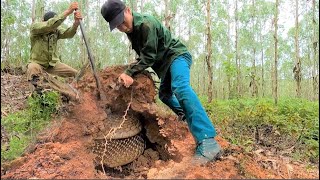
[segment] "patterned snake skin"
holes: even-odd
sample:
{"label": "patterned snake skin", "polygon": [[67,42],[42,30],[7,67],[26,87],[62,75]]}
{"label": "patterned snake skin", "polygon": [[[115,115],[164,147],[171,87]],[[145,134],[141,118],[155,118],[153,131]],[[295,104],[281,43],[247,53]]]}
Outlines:
{"label": "patterned snake skin", "polygon": [[[100,163],[103,158],[102,163],[109,167],[115,167],[124,165],[129,163],[133,161],[139,157],[143,152],[145,148],[145,141],[140,133],[142,129],[141,123],[137,118],[127,117],[125,121],[123,121],[123,117],[119,116],[108,117],[104,122],[105,129],[103,130],[104,134],[100,133],[94,140],[94,145],[92,150],[97,156],[96,160]],[[108,133],[114,128],[118,128],[114,133]],[[123,123],[119,129],[121,123]]]}

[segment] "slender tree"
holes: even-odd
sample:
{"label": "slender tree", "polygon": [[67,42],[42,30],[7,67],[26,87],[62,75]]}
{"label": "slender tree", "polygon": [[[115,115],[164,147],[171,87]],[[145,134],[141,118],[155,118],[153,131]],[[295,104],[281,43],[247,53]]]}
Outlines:
{"label": "slender tree", "polygon": [[313,62],[312,79],[313,90],[314,98],[312,99],[317,100],[319,99],[319,77],[317,73],[316,72],[318,68],[318,60],[317,56],[318,50],[317,51],[318,45],[318,39],[317,32],[316,27],[317,29],[317,23],[315,17],[315,0],[312,0],[312,17],[313,35],[312,41],[313,49]]}
{"label": "slender tree", "polygon": [[36,1],[35,14],[35,21],[42,21],[42,17],[44,14],[44,5],[45,5],[43,0],[38,0]]}
{"label": "slender tree", "polygon": [[[229,14],[228,15],[228,33],[227,46],[230,47],[231,47],[231,21],[230,23],[231,19]],[[231,96],[232,87],[231,84],[231,77],[230,73],[227,73],[227,77],[228,89],[228,98],[232,97]],[[227,57],[229,67],[231,65],[231,61],[229,60],[232,58]],[[226,4],[227,2],[227,9],[230,9],[230,2],[229,4],[227,0]],[[229,48],[227,48],[228,54],[231,54],[231,49]],[[229,11],[227,12],[229,13]]]}
{"label": "slender tree", "polygon": [[164,15],[165,25],[169,30],[170,32],[171,28],[170,21],[172,17],[170,17],[170,11],[169,6],[170,8],[169,3],[170,3],[169,0],[164,0],[165,6],[165,11]]}
{"label": "slender tree", "polygon": [[237,70],[237,90],[238,96],[241,96],[241,84],[240,69],[241,71],[240,66],[239,50],[238,47],[238,0],[235,0],[235,14],[234,12],[235,16],[235,47],[236,53],[235,57]]}
{"label": "slender tree", "polygon": [[252,97],[257,97],[258,93],[258,89],[257,85],[256,76],[257,72],[256,71],[256,45],[255,32],[256,34],[255,21],[256,17],[255,10],[255,0],[252,0],[252,32],[253,52],[253,57],[252,66],[253,64],[252,70],[250,86],[252,87]]}
{"label": "slender tree", "polygon": [[213,85],[212,87],[213,81],[213,75],[211,61],[212,48],[211,45],[211,29],[210,31],[211,21],[210,4],[210,0],[207,0],[206,12],[207,12],[206,33],[207,44],[206,45],[206,62],[208,70],[208,78],[209,82],[208,89],[207,95],[208,93],[208,102],[210,103],[212,100],[212,91]]}
{"label": "slender tree", "polygon": [[35,0],[33,0],[32,3],[32,23],[36,22],[35,21],[35,8],[36,10],[35,6],[36,6]]}
{"label": "slender tree", "polygon": [[278,16],[279,0],[276,0],[275,14],[274,23],[275,28],[274,37],[274,70],[274,77],[273,75],[274,81],[274,88],[273,92],[275,104],[277,105],[278,101],[278,34],[277,36],[278,30]]}
{"label": "slender tree", "polygon": [[296,60],[294,68],[293,67],[294,78],[296,82],[296,95],[299,99],[301,96],[301,61],[299,53],[299,33],[298,12],[298,0],[296,0],[295,14],[295,58]]}

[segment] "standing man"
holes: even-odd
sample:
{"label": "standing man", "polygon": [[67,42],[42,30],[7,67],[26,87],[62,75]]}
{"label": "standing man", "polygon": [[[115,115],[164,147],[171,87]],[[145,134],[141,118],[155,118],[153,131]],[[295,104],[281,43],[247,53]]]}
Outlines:
{"label": "standing man", "polygon": [[[78,71],[71,67],[65,64],[60,62],[57,51],[57,41],[60,39],[72,38],[76,33],[78,27],[82,18],[80,11],[74,11],[79,8],[77,2],[72,2],[67,10],[62,13],[58,15],[54,12],[50,11],[45,14],[42,22],[37,22],[32,24],[30,30],[31,50],[31,54],[30,61],[27,68],[27,76],[28,80],[31,84],[32,91],[40,91],[47,86],[56,90],[69,97],[69,98],[78,99],[76,90],[70,86],[59,81],[50,74],[52,74],[63,77],[75,77]],[[66,29],[65,29],[60,26],[66,18],[68,16],[72,14],[74,14],[74,22],[72,26]]]}
{"label": "standing man", "polygon": [[116,28],[120,31],[126,33],[128,38],[132,44],[132,47],[139,56],[136,64],[131,65],[119,76],[119,80],[123,82],[125,87],[129,87],[133,82],[133,77],[138,73],[149,67],[155,71],[161,80],[159,92],[159,98],[179,116],[184,116],[191,132],[196,141],[197,145],[194,158],[194,162],[202,164],[219,158],[222,150],[214,138],[216,136],[216,132],[212,124],[200,102],[197,96],[190,85],[190,69],[192,62],[192,58],[185,45],[177,39],[173,38],[169,30],[160,23],[157,19],[152,16],[139,14],[131,11],[121,0],[109,0],[101,7],[101,13],[105,20],[109,23],[110,31]]}

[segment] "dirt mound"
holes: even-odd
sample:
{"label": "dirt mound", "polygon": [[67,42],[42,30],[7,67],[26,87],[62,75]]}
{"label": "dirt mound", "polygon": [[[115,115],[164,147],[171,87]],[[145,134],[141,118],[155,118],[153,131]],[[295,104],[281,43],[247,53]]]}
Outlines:
{"label": "dirt mound", "polygon": [[[318,178],[319,174],[315,171],[306,172],[303,163],[293,163],[283,157],[274,157],[263,151],[258,151],[250,153],[245,152],[243,148],[231,145],[225,140],[220,137],[216,138],[224,150],[224,155],[220,160],[201,166],[196,166],[190,163],[195,147],[194,140],[186,124],[177,120],[176,116],[166,115],[161,108],[155,104],[156,89],[150,75],[146,73],[140,74],[134,78],[134,83],[130,88],[126,88],[117,82],[119,74],[127,67],[121,66],[107,68],[99,74],[107,100],[103,101],[97,100],[97,93],[93,76],[88,72],[78,84],[82,99],[80,102],[71,106],[69,114],[61,119],[55,120],[50,127],[41,133],[34,144],[29,146],[23,157],[4,165],[5,173],[2,177],[11,179],[22,178],[39,178],[43,179],[52,178],[81,179],[132,178],[146,178],[150,179],[181,178],[211,179],[240,178]],[[143,125],[143,131],[146,141],[144,153],[131,163],[117,168],[109,168],[94,160],[96,156],[92,151],[94,137],[103,131],[104,121],[111,120],[115,113],[122,116],[133,115],[140,119]]]}

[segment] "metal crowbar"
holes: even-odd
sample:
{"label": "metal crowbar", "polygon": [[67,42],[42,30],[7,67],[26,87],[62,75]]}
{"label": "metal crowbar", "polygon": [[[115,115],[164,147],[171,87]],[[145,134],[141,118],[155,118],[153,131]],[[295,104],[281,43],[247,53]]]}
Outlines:
{"label": "metal crowbar", "polygon": [[98,99],[101,100],[106,100],[105,94],[103,94],[103,92],[101,88],[101,84],[99,78],[96,73],[94,62],[94,58],[93,57],[90,49],[88,45],[88,43],[84,30],[83,24],[81,19],[79,20],[80,22],[80,27],[82,35],[84,40],[88,55],[90,64],[91,66],[91,68],[93,72],[96,83],[96,86],[98,90]]}

